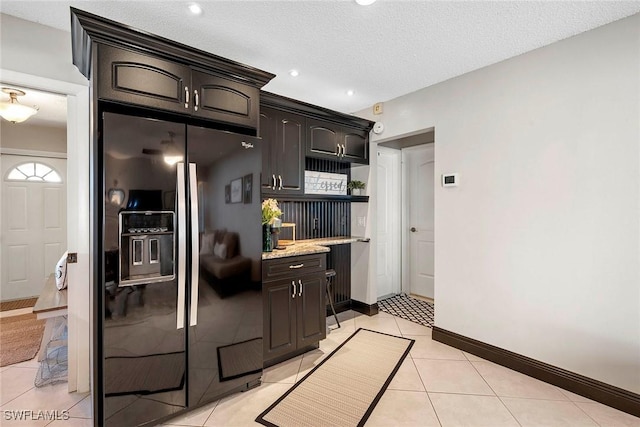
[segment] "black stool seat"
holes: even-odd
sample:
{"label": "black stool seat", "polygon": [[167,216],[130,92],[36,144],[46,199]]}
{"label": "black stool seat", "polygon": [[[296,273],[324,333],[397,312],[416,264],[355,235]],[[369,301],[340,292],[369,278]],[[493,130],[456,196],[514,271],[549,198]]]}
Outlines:
{"label": "black stool seat", "polygon": [[326,281],[327,279],[326,291],[330,306],[332,312],[336,321],[338,328],[340,328],[340,324],[334,307],[330,291],[331,282],[331,278],[337,275],[334,269],[328,269],[325,273]]}

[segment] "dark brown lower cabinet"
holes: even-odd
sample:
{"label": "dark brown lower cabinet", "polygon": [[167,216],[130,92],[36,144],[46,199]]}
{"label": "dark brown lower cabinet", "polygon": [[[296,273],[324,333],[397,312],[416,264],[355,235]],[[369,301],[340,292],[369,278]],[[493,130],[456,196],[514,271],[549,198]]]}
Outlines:
{"label": "dark brown lower cabinet", "polygon": [[[326,321],[325,300],[326,290],[325,271],[326,265],[325,254],[285,258],[263,261],[263,281],[264,345],[263,358],[266,365],[292,357],[313,346],[326,337]],[[268,272],[279,272],[272,275]]]}

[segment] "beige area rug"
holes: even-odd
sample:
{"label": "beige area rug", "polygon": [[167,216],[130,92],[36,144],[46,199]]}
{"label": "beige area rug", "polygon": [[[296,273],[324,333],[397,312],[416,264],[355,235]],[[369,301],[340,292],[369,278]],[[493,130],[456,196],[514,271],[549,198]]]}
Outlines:
{"label": "beige area rug", "polygon": [[13,310],[32,307],[36,304],[37,298],[33,298],[23,299],[10,301],[6,301],[0,302],[0,312],[8,311]]}
{"label": "beige area rug", "polygon": [[414,340],[398,337],[364,329],[359,329],[300,381],[259,416],[256,421],[266,426],[289,427],[336,427],[363,426],[370,415],[413,345]]}
{"label": "beige area rug", "polygon": [[33,359],[39,350],[45,327],[45,320],[37,320],[35,313],[22,315],[0,318],[0,367],[2,367]]}

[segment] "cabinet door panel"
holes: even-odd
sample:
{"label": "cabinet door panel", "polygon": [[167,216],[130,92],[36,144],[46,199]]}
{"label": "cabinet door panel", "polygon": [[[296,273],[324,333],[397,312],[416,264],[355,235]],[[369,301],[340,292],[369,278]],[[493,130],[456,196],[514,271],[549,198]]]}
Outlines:
{"label": "cabinet door panel", "polygon": [[258,102],[259,92],[257,88],[195,70],[192,72],[193,94],[193,115],[250,128],[256,129],[259,115],[259,106]]}
{"label": "cabinet door panel", "polygon": [[297,320],[297,336],[298,348],[313,344],[325,338],[326,334],[325,277],[324,272],[313,275],[305,276],[300,279],[298,283],[302,283],[302,292],[297,294],[298,303]]}
{"label": "cabinet door panel", "polygon": [[338,146],[340,142],[339,133],[336,125],[329,123],[313,119],[307,119],[307,156],[314,157],[318,157],[318,155],[323,158],[332,157],[337,158]]}
{"label": "cabinet door panel", "polygon": [[263,192],[269,192],[273,191],[276,184],[275,179],[275,175],[277,175],[275,161],[276,157],[276,137],[277,119],[275,111],[264,108],[260,114],[260,121],[259,134],[262,139],[262,162],[261,185]]}
{"label": "cabinet door panel", "polygon": [[291,281],[286,279],[281,281],[266,284],[263,290],[264,341],[264,349],[263,354],[264,360],[268,360],[296,350],[296,299],[292,298],[293,287]]}
{"label": "cabinet door panel", "polygon": [[282,182],[282,187],[280,190],[289,194],[296,193],[302,193],[304,190],[304,129],[305,121],[304,117],[283,114],[278,121],[278,146],[277,150],[278,154],[278,177]]}
{"label": "cabinet door panel", "polygon": [[368,155],[368,141],[366,132],[357,130],[345,129],[343,139],[345,147],[344,154],[344,159],[349,161],[369,164]]}
{"label": "cabinet door panel", "polygon": [[98,95],[100,99],[112,100],[182,113],[190,113],[190,105],[185,107],[186,97],[186,89],[190,83],[190,69],[182,65],[125,50],[99,44],[98,50],[99,60],[101,64],[98,81]]}

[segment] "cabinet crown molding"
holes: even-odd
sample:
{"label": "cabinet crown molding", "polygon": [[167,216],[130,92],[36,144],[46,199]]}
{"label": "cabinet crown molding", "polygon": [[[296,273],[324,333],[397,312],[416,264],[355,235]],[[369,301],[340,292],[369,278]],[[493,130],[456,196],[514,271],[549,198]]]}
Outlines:
{"label": "cabinet crown molding", "polygon": [[260,100],[261,106],[274,108],[305,116],[330,122],[362,130],[368,132],[373,128],[374,122],[369,120],[321,107],[306,103],[262,90],[260,93]]}
{"label": "cabinet crown molding", "polygon": [[258,88],[262,87],[275,77],[274,74],[212,54],[117,22],[71,7],[72,62],[86,78],[91,79],[92,51],[92,43],[102,43],[133,50],[187,65],[220,75]]}

